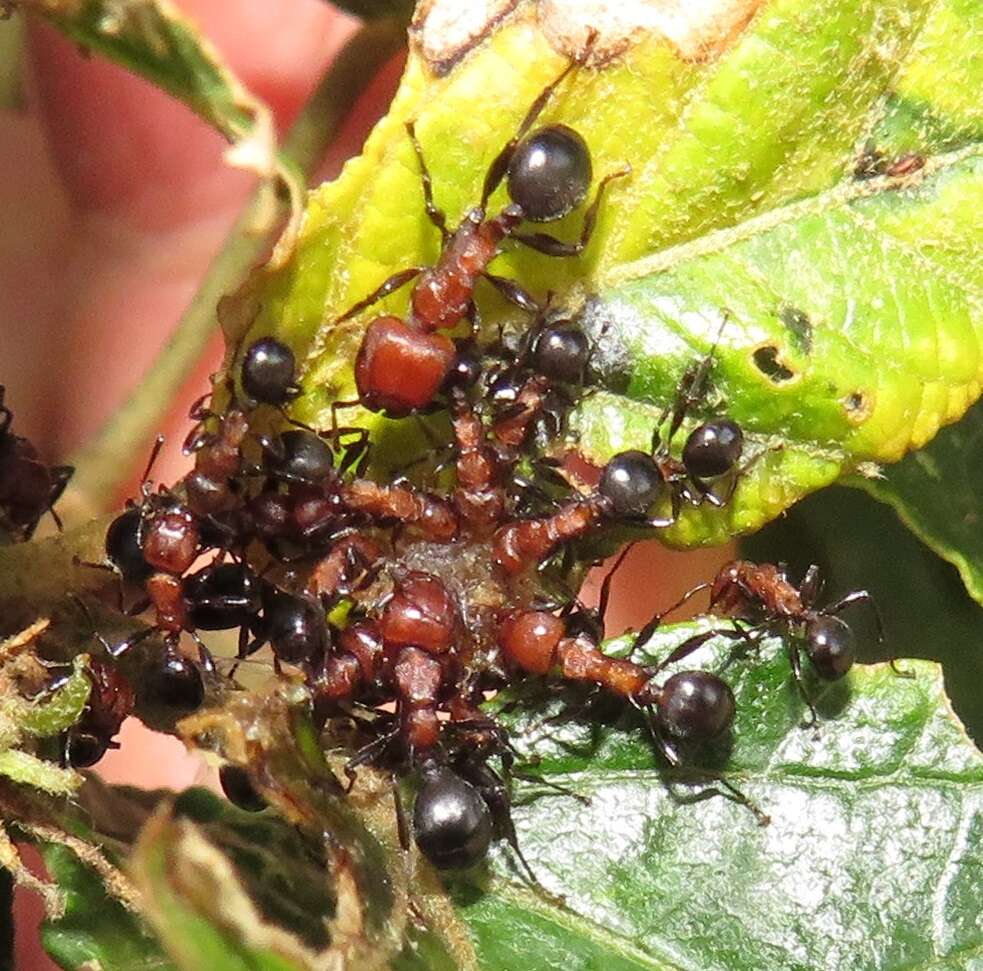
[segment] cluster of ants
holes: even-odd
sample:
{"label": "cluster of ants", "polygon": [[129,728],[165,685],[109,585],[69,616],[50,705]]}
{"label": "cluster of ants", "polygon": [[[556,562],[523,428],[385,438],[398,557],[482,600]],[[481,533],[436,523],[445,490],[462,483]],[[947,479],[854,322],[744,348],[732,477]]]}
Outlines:
{"label": "cluster of ants", "polygon": [[[718,633],[754,644],[765,632],[787,634],[792,671],[802,688],[801,651],[822,679],[839,679],[854,663],[852,632],[836,613],[868,595],[860,590],[820,610],[816,570],[797,588],[777,566],[732,562],[710,583],[710,611],[736,619],[733,625],[687,639],[656,667],[608,656],[602,649],[610,573],[597,611],[582,606],[567,580],[571,545],[614,527],[668,527],[686,504],[726,505],[747,466],[741,426],[727,417],[712,417],[688,432],[676,457],[672,445],[694,410],[705,403],[713,352],[687,369],[646,450],[627,450],[610,457],[590,491],[577,491],[543,449],[564,435],[567,412],[592,386],[592,342],[576,317],[487,270],[507,239],[560,259],[587,248],[606,187],[628,169],[601,178],[575,243],[521,227],[560,219],[584,204],[593,179],[590,151],[580,134],[561,124],[534,127],[543,108],[576,64],[572,63],[535,100],[514,136],[490,163],[479,202],[453,231],[434,201],[431,180],[412,125],[406,126],[421,169],[426,213],[444,241],[436,264],[399,271],[338,319],[346,321],[414,280],[407,317],[378,316],[366,326],[355,364],[357,401],[336,403],[330,431],[317,431],[289,417],[286,409],[301,392],[293,351],[271,336],[238,348],[225,377],[230,399],[221,412],[199,402],[185,447],[195,466],[176,487],[153,489],[145,479],[140,498],[112,522],[105,539],[106,565],[143,594],[132,611],[153,610],[153,625],[107,650],[108,660],[92,663],[93,691],[87,712],[66,738],[65,756],[72,765],[93,765],[110,746],[133,697],[111,662],[154,633],[163,635],[164,647],[142,690],[178,711],[193,711],[204,702],[204,674],[216,668],[199,631],[238,630],[238,663],[269,645],[276,671],[305,679],[318,723],[344,718],[357,726],[365,742],[347,762],[350,779],[366,763],[416,775],[412,832],[419,848],[437,868],[468,867],[483,858],[493,837],[506,838],[518,854],[507,794],[512,758],[507,732],[480,708],[489,693],[528,676],[548,676],[605,690],[643,712],[658,750],[673,767],[690,747],[714,740],[730,728],[736,711],[733,693],[721,676],[703,669],[665,673]],[[415,463],[414,476],[378,481],[366,475],[371,451],[364,430],[338,425],[337,414],[354,404],[394,419],[449,423],[448,442]],[[530,318],[525,326],[483,346],[474,298],[482,279]],[[248,809],[262,806],[243,771],[227,766],[221,776],[228,796]],[[488,202],[504,180],[510,202],[490,216]],[[638,634],[639,646],[651,637],[665,610]],[[196,658],[181,651],[183,634],[198,643]],[[752,805],[737,789],[719,780],[738,800]]]}

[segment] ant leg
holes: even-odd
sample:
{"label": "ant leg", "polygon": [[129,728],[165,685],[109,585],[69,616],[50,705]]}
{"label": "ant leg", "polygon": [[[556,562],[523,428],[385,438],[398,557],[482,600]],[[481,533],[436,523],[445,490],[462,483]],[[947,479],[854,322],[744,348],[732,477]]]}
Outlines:
{"label": "ant leg", "polygon": [[189,409],[188,416],[189,420],[199,423],[208,419],[221,417],[209,407],[206,407],[206,403],[209,403],[214,391],[209,391],[202,395],[192,403]]}
{"label": "ant leg", "polygon": [[348,780],[348,784],[345,788],[345,793],[350,793],[356,781],[358,767],[370,763],[383,754],[388,746],[399,737],[400,729],[398,724],[388,732],[372,740],[355,753],[346,763],[343,769],[345,775]]}
{"label": "ant leg", "polygon": [[495,287],[502,296],[509,302],[530,314],[537,315],[541,313],[543,309],[535,299],[515,281],[485,271],[482,276]]}
{"label": "ant leg", "polygon": [[741,638],[745,636],[740,632],[727,628],[715,628],[689,638],[679,645],[656,666],[654,673],[658,673],[670,665],[674,664],[695,652],[705,644],[717,637],[723,637],[733,639]]}
{"label": "ant leg", "polygon": [[574,799],[584,806],[592,804],[590,798],[567,787],[563,786],[544,778],[538,774],[514,768],[514,749],[509,743],[508,750],[502,752],[500,756],[503,768],[503,774],[507,780],[514,778],[533,784],[540,785],[562,796]]}
{"label": "ant leg", "polygon": [[334,320],[335,324],[348,320],[379,300],[395,292],[425,271],[426,267],[412,267],[393,274],[366,297],[352,306],[343,314]]}
{"label": "ant leg", "polygon": [[784,446],[776,445],[761,450],[751,457],[744,463],[730,473],[727,487],[723,495],[717,495],[713,490],[713,486],[694,478],[693,482],[701,493],[701,500],[706,498],[714,507],[719,508],[726,506],[732,498],[742,477],[746,475],[753,467],[759,461],[769,452],[781,450]]}
{"label": "ant leg", "polygon": [[160,631],[155,627],[149,627],[135,633],[125,640],[115,645],[111,645],[102,635],[97,632],[94,635],[110,656],[114,658],[119,658],[133,647]]}
{"label": "ant leg", "polygon": [[409,121],[405,126],[418,160],[422,182],[426,214],[435,227],[440,231],[445,246],[451,235],[446,224],[446,215],[434,202],[432,181],[422,148],[415,134],[415,122]]}
{"label": "ant leg", "polygon": [[605,191],[609,183],[615,179],[628,176],[631,172],[631,166],[625,167],[609,174],[602,179],[598,186],[594,199],[585,213],[579,238],[574,242],[566,242],[546,233],[511,233],[509,237],[537,251],[552,257],[572,257],[581,254],[587,247],[593,234],[600,205]]}
{"label": "ant leg", "polygon": [[801,697],[809,710],[809,720],[803,723],[805,728],[814,727],[818,720],[818,715],[814,704],[805,684],[802,672],[800,652],[795,645],[791,645],[788,650],[790,664],[794,680]]}
{"label": "ant leg", "polygon": [[[572,59],[561,73],[543,89],[533,102],[513,135],[490,164],[485,177],[480,204],[481,209],[486,208],[488,200],[505,176],[517,146],[535,122],[545,107],[554,91],[572,71],[579,67],[579,63]],[[594,36],[588,38],[586,54],[593,47]]]}
{"label": "ant leg", "polygon": [[528,878],[534,886],[541,888],[540,882],[520,849],[511,813],[511,799],[506,782],[486,764],[463,765],[460,772],[476,787],[491,811],[495,829],[503,836],[521,864]]}
{"label": "ant leg", "polygon": [[710,587],[711,583],[707,581],[696,585],[684,593],[675,603],[655,614],[651,620],[640,630],[636,638],[633,650],[637,647],[644,645],[653,635],[655,631],[660,625],[665,616],[679,608],[699,592]]}
{"label": "ant leg", "polygon": [[400,792],[398,781],[393,776],[392,780],[392,790],[398,837],[401,849],[405,852],[409,851],[411,844],[410,822]]}
{"label": "ant leg", "polygon": [[821,613],[828,615],[837,614],[850,605],[862,602],[867,604],[871,607],[875,620],[877,629],[878,643],[883,643],[885,639],[883,618],[872,595],[867,590],[857,590],[846,595],[834,603],[823,609]]}
{"label": "ant leg", "polygon": [[215,673],[216,669],[214,658],[212,654],[196,632],[192,631],[190,634],[198,649],[199,660],[202,668],[205,672],[211,674]]}
{"label": "ant leg", "polygon": [[[646,719],[655,747],[672,768],[679,769],[711,782],[712,786],[706,791],[710,795],[720,795],[748,809],[755,817],[759,826],[768,826],[772,819],[766,814],[742,791],[717,772],[686,765],[676,748],[660,732],[654,720],[654,716],[650,713],[650,717]],[[673,793],[671,784],[667,784],[669,791]]]}
{"label": "ant leg", "polygon": [[[53,481],[47,501],[47,510],[51,515],[59,531],[63,531],[63,523],[57,512],[53,507],[63,493],[75,471],[74,466],[67,465],[51,467],[50,473]],[[30,539],[36,529],[40,520],[40,516],[29,528],[25,534],[26,539]]]}
{"label": "ant leg", "polygon": [[679,518],[681,510],[681,496],[678,489],[672,488],[670,495],[671,508],[670,511],[670,516],[658,518],[653,517],[644,519],[642,525],[655,529],[667,528],[675,525]]}
{"label": "ant leg", "polygon": [[806,608],[812,608],[821,593],[822,585],[822,579],[818,565],[812,564],[808,568],[801,582],[799,589],[801,601]]}

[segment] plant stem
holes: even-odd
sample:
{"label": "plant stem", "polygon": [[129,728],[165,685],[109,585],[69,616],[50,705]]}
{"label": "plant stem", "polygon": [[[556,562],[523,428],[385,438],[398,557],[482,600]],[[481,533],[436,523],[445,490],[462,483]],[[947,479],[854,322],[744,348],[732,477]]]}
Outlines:
{"label": "plant stem", "polygon": [[[257,187],[176,328],[141,383],[101,430],[70,459],[77,471],[59,509],[75,523],[110,507],[118,490],[131,473],[134,459],[149,439],[202,354],[217,324],[216,307],[221,297],[235,288],[267,251],[270,235],[256,233],[255,226],[269,204],[269,182]],[[394,55],[405,41],[405,28],[398,20],[386,19],[363,26],[341,50],[319,82],[284,141],[280,154],[296,167],[306,182],[347,114],[380,65]]]}

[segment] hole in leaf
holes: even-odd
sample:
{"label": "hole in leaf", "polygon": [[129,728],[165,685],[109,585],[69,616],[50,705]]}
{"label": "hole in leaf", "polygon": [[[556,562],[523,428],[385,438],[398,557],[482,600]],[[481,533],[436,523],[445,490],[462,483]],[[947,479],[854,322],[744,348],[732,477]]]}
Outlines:
{"label": "hole in leaf", "polygon": [[753,354],[753,360],[756,367],[774,383],[782,383],[790,380],[796,376],[795,372],[791,370],[781,361],[779,348],[774,345],[766,345],[755,350]]}
{"label": "hole in leaf", "polygon": [[846,397],[843,402],[848,414],[848,418],[852,424],[859,424],[866,420],[870,415],[873,409],[873,403],[870,397],[864,392],[859,390],[853,392]]}

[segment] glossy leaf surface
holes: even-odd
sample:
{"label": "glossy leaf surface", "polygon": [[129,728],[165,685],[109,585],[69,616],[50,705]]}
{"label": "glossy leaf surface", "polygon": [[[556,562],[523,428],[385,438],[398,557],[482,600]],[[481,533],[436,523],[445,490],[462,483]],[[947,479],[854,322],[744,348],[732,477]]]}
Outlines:
{"label": "glossy leaf surface", "polygon": [[983,408],[977,404],[955,425],[945,430],[925,448],[885,471],[884,477],[863,482],[862,487],[876,498],[892,506],[904,522],[939,555],[957,567],[969,593],[978,601],[983,601],[983,532],[980,521],[983,510],[983,461],[980,456],[983,443]]}
{"label": "glossy leaf surface", "polygon": [[[693,417],[727,409],[748,428],[748,457],[762,453],[724,512],[690,511],[666,538],[679,546],[707,543],[754,529],[805,494],[869,463],[895,461],[961,414],[979,393],[983,366],[979,352],[981,167],[971,99],[950,98],[924,104],[951,136],[921,138],[928,162],[920,169],[891,176],[889,154],[874,178],[855,176],[866,139],[894,151],[883,121],[890,105],[912,102],[927,71],[941,72],[957,88],[971,83],[978,66],[970,43],[941,44],[951,29],[979,39],[983,26],[978,11],[912,2],[846,4],[774,0],[699,60],[682,42],[637,32],[623,53],[597,69],[581,69],[556,94],[541,119],[574,125],[591,147],[596,178],[630,162],[633,174],[611,186],[589,251],[580,259],[549,259],[509,245],[493,267],[537,294],[584,309],[605,391],[583,398],[568,444],[599,464],[620,448],[646,445],[686,366],[709,351],[726,317],[713,376],[715,391]],[[249,335],[277,333],[306,358],[303,396],[294,407],[300,418],[329,428],[331,402],[352,397],[351,363],[364,324],[377,312],[405,311],[405,293],[336,327],[333,320],[397,269],[433,262],[440,238],[422,213],[419,172],[403,123],[413,118],[433,175],[436,195],[453,224],[475,200],[485,169],[538,92],[567,62],[544,38],[548,5],[524,2],[449,68],[433,57],[425,18],[392,110],[339,180],[312,193],[295,262],[256,278],[243,297],[239,320],[252,320]],[[513,318],[481,283],[476,295],[486,321]],[[575,211],[554,229],[563,239],[575,236],[583,213]]]}
{"label": "glossy leaf surface", "polygon": [[[544,711],[517,715],[513,721],[520,747],[544,778],[590,800],[586,805],[532,783],[520,786],[515,816],[524,853],[547,890],[562,897],[562,905],[524,884],[503,851],[491,875],[458,884],[457,898],[478,939],[482,968],[735,969],[880,969],[969,967],[982,942],[975,875],[979,866],[983,760],[948,709],[937,667],[921,662],[904,662],[915,678],[900,678],[886,665],[855,669],[846,681],[817,690],[819,733],[801,728],[802,704],[789,681],[789,663],[780,644],[770,641],[757,664],[740,663],[729,672],[739,710],[731,752],[706,753],[699,765],[719,765],[773,820],[761,828],[747,809],[719,796],[686,803],[707,786],[660,768],[640,717],[604,704],[590,716],[551,722],[546,716],[584,701],[555,695]],[[659,634],[649,645],[653,657],[663,656],[694,628],[685,625]],[[703,653],[686,662],[691,667],[714,660]],[[716,645],[717,664],[731,648]],[[666,782],[674,782],[679,800],[671,798]],[[520,694],[543,699],[532,686]]]}

